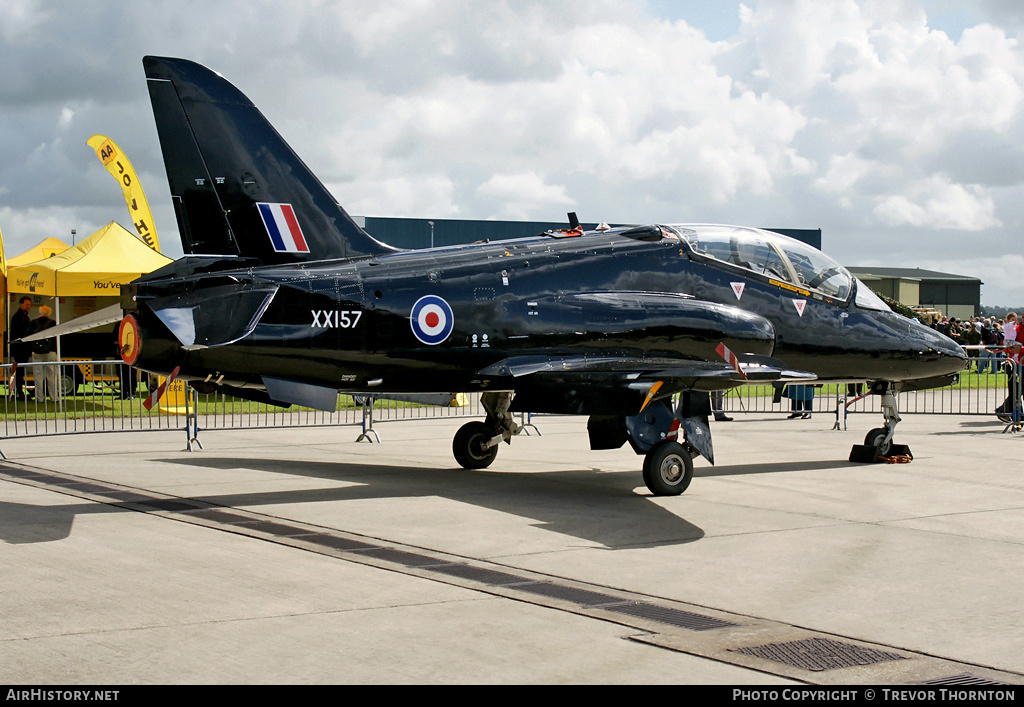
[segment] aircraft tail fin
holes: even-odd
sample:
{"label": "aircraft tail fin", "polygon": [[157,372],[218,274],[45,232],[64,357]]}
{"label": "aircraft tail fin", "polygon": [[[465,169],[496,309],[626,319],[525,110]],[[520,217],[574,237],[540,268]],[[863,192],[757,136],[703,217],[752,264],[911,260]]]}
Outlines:
{"label": "aircraft tail fin", "polygon": [[249,99],[217,73],[188,60],[146,56],[144,65],[184,252],[188,254],[215,254],[254,257],[265,263],[277,263],[377,255],[397,250],[376,240],[355,223]]}

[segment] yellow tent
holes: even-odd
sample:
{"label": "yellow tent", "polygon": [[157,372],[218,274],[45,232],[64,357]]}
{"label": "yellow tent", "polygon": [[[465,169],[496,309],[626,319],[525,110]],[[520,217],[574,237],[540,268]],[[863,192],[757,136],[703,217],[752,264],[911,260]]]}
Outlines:
{"label": "yellow tent", "polygon": [[[7,260],[4,267],[5,273],[8,266],[13,267],[26,264],[50,257],[66,250],[70,247],[58,238],[51,237],[40,242],[31,248]],[[0,325],[0,331],[6,331],[8,309],[7,305],[8,293],[13,291],[9,289],[9,280],[5,277],[3,281],[3,287],[5,307],[3,321]]]}
{"label": "yellow tent", "polygon": [[26,293],[43,296],[118,296],[120,286],[172,262],[170,258],[156,252],[116,222],[112,222],[75,246],[51,257],[16,266],[13,259],[8,262],[8,291],[12,293]]}
{"label": "yellow tent", "polygon": [[60,239],[51,237],[42,241],[31,248],[16,256],[10,258],[7,262],[8,267],[24,265],[29,263],[48,258],[65,251],[70,247]]}

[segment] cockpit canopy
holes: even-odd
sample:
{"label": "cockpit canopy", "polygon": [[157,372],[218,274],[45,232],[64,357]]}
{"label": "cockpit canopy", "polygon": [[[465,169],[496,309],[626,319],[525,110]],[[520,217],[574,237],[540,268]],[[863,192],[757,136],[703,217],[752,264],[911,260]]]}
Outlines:
{"label": "cockpit canopy", "polygon": [[815,248],[795,239],[779,234],[751,228],[711,225],[671,225],[672,229],[684,240],[695,253],[708,259],[709,265],[719,261],[763,275],[775,280],[818,292],[835,300],[847,301],[853,289],[854,278],[845,268]]}

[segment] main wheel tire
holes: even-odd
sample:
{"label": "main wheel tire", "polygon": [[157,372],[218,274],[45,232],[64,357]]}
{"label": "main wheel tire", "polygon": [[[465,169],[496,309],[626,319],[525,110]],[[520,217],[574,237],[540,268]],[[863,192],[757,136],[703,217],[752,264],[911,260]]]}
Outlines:
{"label": "main wheel tire", "polygon": [[656,445],[645,455],[643,471],[644,483],[655,496],[666,496],[679,495],[686,490],[692,478],[693,470],[692,458],[688,450],[682,445],[674,441],[662,441]]}
{"label": "main wheel tire", "polygon": [[884,428],[875,428],[869,431],[865,438],[864,445],[868,447],[876,447],[876,456],[884,456],[889,453],[892,442],[891,438],[883,447],[882,443],[888,433],[888,429]]}
{"label": "main wheel tire", "polygon": [[487,448],[483,446],[494,437],[494,433],[488,425],[479,421],[473,421],[462,426],[457,432],[453,441],[453,451],[456,461],[465,469],[480,469],[488,467],[494,460],[497,454],[497,446]]}

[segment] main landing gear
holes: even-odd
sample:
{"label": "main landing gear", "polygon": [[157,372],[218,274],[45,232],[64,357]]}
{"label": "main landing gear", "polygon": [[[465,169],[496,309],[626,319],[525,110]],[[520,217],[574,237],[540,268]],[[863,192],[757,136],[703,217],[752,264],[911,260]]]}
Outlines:
{"label": "main landing gear", "polygon": [[[651,493],[658,496],[680,495],[688,488],[693,476],[693,459],[700,454],[714,464],[708,416],[712,413],[707,393],[683,393],[675,410],[668,399],[652,401],[640,414],[633,416],[611,415],[592,415],[587,423],[592,449],[616,449],[628,441],[637,453],[644,455],[643,479]],[[496,459],[498,444],[508,442],[523,429],[509,413],[513,394],[506,392],[487,392],[480,397],[487,414],[485,421],[471,421],[459,429],[453,440],[453,452],[458,464],[467,469],[487,468]]]}
{"label": "main landing gear", "polygon": [[510,443],[511,437],[519,434],[522,429],[509,412],[512,396],[511,392],[486,392],[481,395],[481,403],[487,413],[485,421],[472,421],[462,426],[455,435],[453,442],[453,451],[456,461],[463,467],[469,469],[480,469],[488,467],[496,458],[498,445],[502,442]]}
{"label": "main landing gear", "polygon": [[898,411],[896,393],[898,392],[891,383],[880,381],[872,384],[872,394],[878,394],[882,396],[881,404],[884,426],[870,430],[865,437],[864,445],[853,445],[849,460],[853,462],[874,463],[894,461],[910,461],[913,457],[908,446],[894,443],[893,438],[896,425],[901,421]]}
{"label": "main landing gear", "polygon": [[645,454],[643,468],[643,478],[646,486],[656,496],[678,495],[684,492],[692,479],[693,471],[693,457],[688,447],[673,440],[664,440],[653,447]]}
{"label": "main landing gear", "polygon": [[[688,487],[693,477],[693,459],[699,455],[714,463],[713,449],[708,419],[711,413],[710,399],[707,393],[690,392],[681,394],[674,410],[669,399],[653,401],[638,415],[624,418],[625,437],[630,443],[636,453],[644,455],[643,478],[646,486],[654,496],[670,496],[682,494]],[[597,430],[596,418],[592,417],[588,427],[591,431],[591,445],[594,449],[609,446],[594,438]]]}

